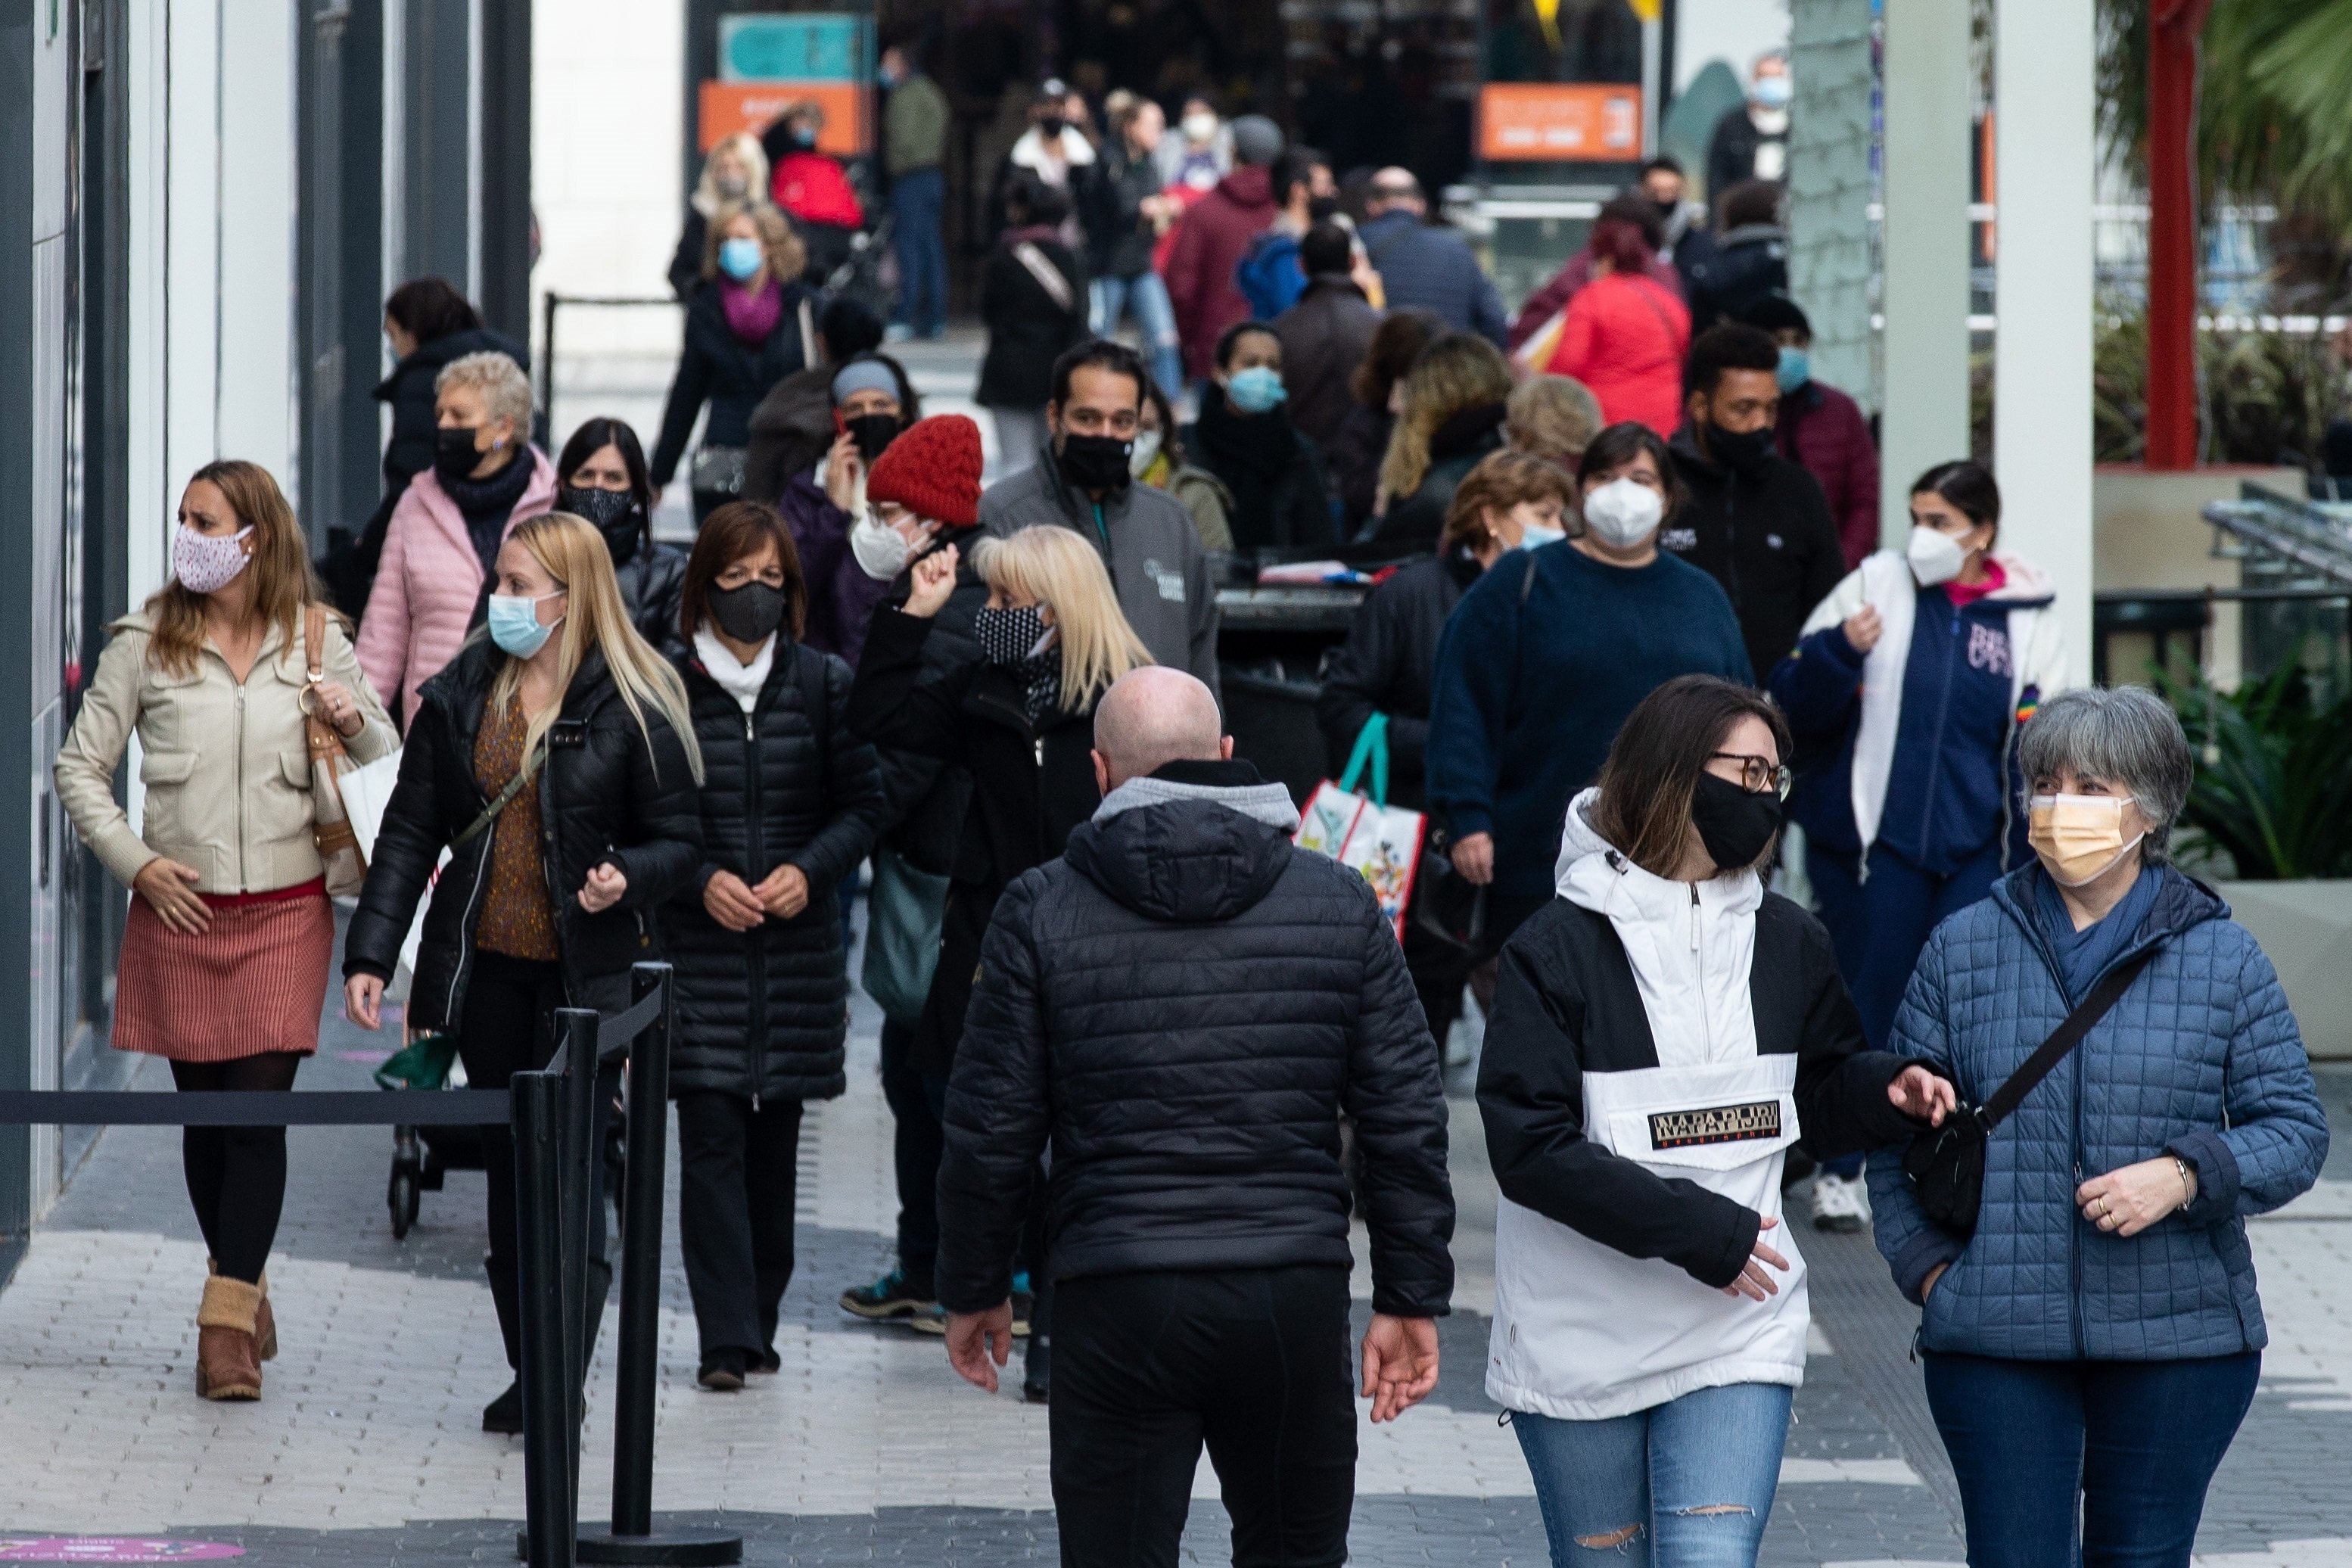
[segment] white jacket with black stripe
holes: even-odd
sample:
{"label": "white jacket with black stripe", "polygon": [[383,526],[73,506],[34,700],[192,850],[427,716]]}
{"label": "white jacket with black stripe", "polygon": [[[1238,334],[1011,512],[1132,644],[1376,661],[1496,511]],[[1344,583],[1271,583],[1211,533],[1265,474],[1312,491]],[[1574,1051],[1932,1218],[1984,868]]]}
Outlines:
{"label": "white jacket with black stripe", "polygon": [[1906,1138],[1915,1125],[1890,1104],[1885,1088],[1904,1064],[1889,1054],[1868,1051],[1826,934],[1809,912],[1764,889],[1753,870],[1695,884],[1664,880],[1633,865],[1600,838],[1586,816],[1597,791],[1572,801],[1564,831],[1557,899],[1514,934],[1505,950],[1476,1089],[1501,1198],[1496,1234],[1496,1298],[1486,1390],[1502,1406],[1568,1420],[1604,1420],[1656,1405],[1701,1388],[1742,1383],[1801,1384],[1810,1317],[1803,1259],[1787,1226],[1769,1242],[1791,1263],[1778,1294],[1762,1302],[1722,1293],[1748,1261],[1765,1217],[1779,1218],[1784,1152],[1802,1135],[1825,1156]]}

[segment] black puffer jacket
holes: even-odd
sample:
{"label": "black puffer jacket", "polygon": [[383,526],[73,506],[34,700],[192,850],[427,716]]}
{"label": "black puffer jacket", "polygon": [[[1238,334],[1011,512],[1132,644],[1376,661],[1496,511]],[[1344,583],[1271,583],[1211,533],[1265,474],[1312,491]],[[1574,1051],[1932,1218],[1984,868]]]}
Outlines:
{"label": "black puffer jacket", "polygon": [[[847,982],[835,889],[870,850],[883,814],[884,797],[872,748],[849,731],[846,715],[851,672],[839,658],[789,642],[780,645],[751,715],[690,655],[678,658],[707,769],[702,798],[703,865],[664,912],[664,926],[678,984],[678,1026],[673,1041],[672,1093],[722,1092],[753,1100],[827,1100],[843,1092]],[[702,904],[703,885],[722,869],[754,886],[784,863],[800,868],[809,881],[809,902],[799,915],[737,933],[719,925]],[[810,697],[823,704],[812,721]]]}
{"label": "black puffer jacket", "polygon": [[661,428],[649,465],[652,482],[658,488],[672,483],[694,426],[706,403],[710,410],[700,440],[705,447],[748,447],[752,410],[779,381],[805,366],[802,309],[805,304],[813,319],[823,301],[798,280],[784,287],[781,313],[774,328],[755,346],[737,336],[727,321],[719,281],[706,281],[688,307],[680,360],[666,401]]}
{"label": "black puffer jacket", "polygon": [[[653,710],[646,713],[651,750],[599,656],[592,653],[573,678],[550,736],[548,760],[536,780],[558,940],[570,1004],[607,1010],[626,1006],[630,965],[656,956],[651,912],[686,883],[703,857],[698,791],[681,741]],[[474,748],[492,680],[508,656],[478,637],[424,686],[346,945],[345,973],[392,977],[417,901],[425,892],[440,852],[489,804],[475,779]],[[461,849],[434,886],[405,1020],[412,1028],[451,1028],[460,1017],[472,963],[481,888],[495,830],[485,830]],[[592,867],[609,862],[625,873],[628,886],[618,904],[592,916],[575,898]]]}
{"label": "black puffer jacket", "polygon": [[1334,777],[1344,768],[1362,728],[1375,711],[1389,715],[1390,804],[1419,810],[1426,805],[1424,763],[1437,645],[1453,608],[1484,571],[1476,558],[1459,547],[1450,557],[1418,559],[1373,588],[1358,608],[1346,640],[1326,672],[1316,711]]}
{"label": "black puffer jacket", "polygon": [[507,354],[529,375],[529,352],[504,334],[484,328],[453,333],[423,343],[398,363],[371,395],[390,406],[393,427],[383,453],[383,468],[389,492],[395,497],[415,475],[433,466],[436,444],[435,383],[439,372],[455,360],[475,353],[492,352]]}
{"label": "black puffer jacket", "polygon": [[[1289,843],[1287,795],[1274,788],[1195,787],[1192,798],[1142,805],[1076,829],[1063,858],[1016,879],[997,907],[950,1089],[940,1179],[939,1300],[952,1310],[979,1311],[1004,1300],[1033,1171],[1051,1142],[1048,1249],[1055,1279],[1141,1271],[1349,1265],[1349,1185],[1340,1161],[1339,1113],[1356,1124],[1377,1311],[1426,1317],[1449,1310],[1453,1218],[1439,1059],[1394,938],[1360,876]],[[1142,784],[1256,777],[1246,763],[1175,763]]]}
{"label": "black puffer jacket", "polygon": [[675,546],[639,537],[625,542],[621,550],[613,552],[616,581],[632,624],[642,637],[656,648],[672,651],[680,646],[679,610],[688,553]]}

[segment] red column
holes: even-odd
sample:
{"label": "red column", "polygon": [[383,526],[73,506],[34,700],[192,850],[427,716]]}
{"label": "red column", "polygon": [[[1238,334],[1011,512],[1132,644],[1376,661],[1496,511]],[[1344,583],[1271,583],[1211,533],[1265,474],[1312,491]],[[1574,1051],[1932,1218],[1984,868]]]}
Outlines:
{"label": "red column", "polygon": [[2148,181],[2149,190],[2146,461],[2149,468],[2175,470],[2195,467],[2199,429],[2195,365],[2196,266],[2199,224],[2193,154],[2199,38],[2212,0],[2151,0],[2149,36]]}

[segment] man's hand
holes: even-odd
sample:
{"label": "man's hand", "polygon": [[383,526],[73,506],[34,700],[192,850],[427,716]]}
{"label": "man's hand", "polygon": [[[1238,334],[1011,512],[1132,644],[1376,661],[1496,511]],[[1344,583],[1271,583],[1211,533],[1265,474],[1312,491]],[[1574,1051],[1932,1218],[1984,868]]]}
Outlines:
{"label": "man's hand", "polygon": [[1920,1065],[1908,1066],[1888,1084],[1887,1091],[1890,1101],[1906,1115],[1938,1127],[1948,1114],[1958,1107],[1957,1094],[1949,1081]]}
{"label": "man's hand", "polygon": [[1450,853],[1454,868],[1470,882],[1482,885],[1492,883],[1494,865],[1494,849],[1492,836],[1483,832],[1465,836],[1454,843]]}
{"label": "man's hand", "polygon": [[797,866],[783,864],[777,866],[752,891],[764,911],[780,919],[790,919],[799,914],[808,906],[810,891],[805,873]]}
{"label": "man's hand", "polygon": [[1361,1394],[1373,1400],[1371,1418],[1375,1423],[1392,1420],[1433,1392],[1439,1374],[1439,1350],[1434,1319],[1402,1317],[1375,1312],[1361,1345]]}
{"label": "man's hand", "polygon": [[1007,1363],[1013,1341],[1011,1303],[1008,1300],[982,1313],[950,1313],[946,1340],[950,1361],[956,1371],[968,1381],[993,1394],[1000,1387],[996,1369]]}

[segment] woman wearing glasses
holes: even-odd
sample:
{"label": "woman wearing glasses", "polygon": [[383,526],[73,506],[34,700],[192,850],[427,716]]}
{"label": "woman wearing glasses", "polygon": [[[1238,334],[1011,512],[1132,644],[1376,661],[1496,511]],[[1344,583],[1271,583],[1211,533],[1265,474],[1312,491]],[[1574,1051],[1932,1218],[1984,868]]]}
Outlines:
{"label": "woman wearing glasses", "polygon": [[[1986,898],[2000,875],[2031,861],[2015,801],[2023,794],[2015,762],[2019,734],[2039,701],[2067,685],[2065,657],[2048,577],[2019,556],[1998,551],[2001,498],[1991,474],[1979,463],[1955,460],[1930,468],[1912,486],[1907,546],[1870,555],[1812,612],[1797,649],[1770,672],[1768,683],[1809,761],[1790,797],[1790,817],[1803,829],[1809,879],[1872,1047],[1886,1047],[1899,1001],[1930,932],[1947,917]],[[1811,1197],[1816,1227],[1859,1231],[1871,1218],[1858,1158],[1827,1163]]]}
{"label": "woman wearing glasses", "polygon": [[1923,1068],[1866,1047],[1824,931],[1801,907],[1763,889],[1787,786],[1790,735],[1776,709],[1753,689],[1704,675],[1670,679],[1633,709],[1612,742],[1597,784],[1570,804],[1553,899],[1505,945],[1476,1089],[1501,1199],[1496,1237],[1496,1306],[1486,1392],[1512,1414],[1559,1566],[1612,1549],[1632,1563],[1753,1564],[1774,1497],[1793,1390],[1802,1380],[1809,1318],[1803,1259],[1780,1223],[1784,1152],[1801,1135],[1832,1152],[1899,1142],[1952,1109],[1950,1086]]}

